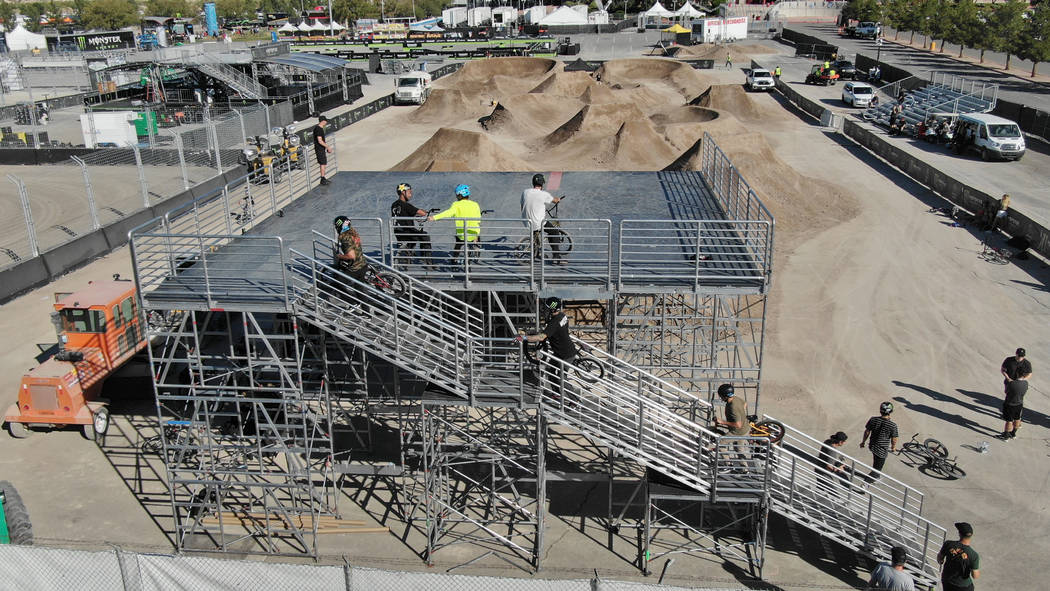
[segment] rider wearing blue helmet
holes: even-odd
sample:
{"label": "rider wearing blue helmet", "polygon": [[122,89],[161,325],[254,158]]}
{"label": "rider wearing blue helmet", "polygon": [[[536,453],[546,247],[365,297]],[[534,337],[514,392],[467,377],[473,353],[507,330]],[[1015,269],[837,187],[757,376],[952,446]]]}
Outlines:
{"label": "rider wearing blue helmet", "polygon": [[437,220],[451,217],[465,220],[456,222],[456,228],[455,245],[452,258],[458,258],[459,252],[463,247],[465,243],[473,243],[479,241],[481,211],[480,206],[477,202],[470,199],[470,187],[464,183],[455,187],[456,202],[447,209],[429,217],[429,220]]}

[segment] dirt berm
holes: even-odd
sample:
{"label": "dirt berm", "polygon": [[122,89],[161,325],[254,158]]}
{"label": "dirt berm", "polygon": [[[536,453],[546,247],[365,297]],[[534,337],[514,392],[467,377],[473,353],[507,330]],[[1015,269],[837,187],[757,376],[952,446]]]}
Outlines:
{"label": "dirt berm", "polygon": [[500,147],[483,134],[475,132],[448,128],[441,128],[426,142],[410,155],[388,170],[417,172],[438,171],[526,171],[534,169],[528,163]]}

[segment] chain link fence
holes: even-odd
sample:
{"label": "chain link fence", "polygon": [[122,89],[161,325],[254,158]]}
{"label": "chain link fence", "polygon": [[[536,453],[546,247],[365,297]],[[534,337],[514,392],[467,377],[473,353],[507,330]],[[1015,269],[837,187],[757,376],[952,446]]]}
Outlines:
{"label": "chain link fence", "polygon": [[[15,190],[4,193],[15,197],[3,199],[0,208],[8,214],[0,222],[0,269],[11,266],[117,221],[134,215],[189,189],[200,186],[239,166],[239,157],[248,136],[267,135],[272,127],[289,125],[293,120],[292,103],[286,101],[269,106],[261,103],[232,108],[225,106],[166,112],[144,111],[146,141],[126,147],[103,148],[71,158],[64,163],[78,169],[80,174],[51,166],[11,167],[6,180]],[[96,110],[84,114],[88,137],[95,136]],[[154,124],[159,119],[177,115],[181,120],[166,129]]]}
{"label": "chain link fence", "polygon": [[[37,591],[71,588],[87,591],[120,589],[142,591],[165,591],[174,587],[185,589],[281,589],[287,591],[337,590],[354,591],[485,591],[493,589],[504,591],[685,591],[690,588],[656,584],[603,580],[599,578],[566,580],[489,577],[466,575],[392,571],[346,565],[340,566],[308,565],[138,553],[115,548],[110,551],[90,551],[41,547],[0,545],[0,590]],[[708,591],[727,591],[755,587],[724,586],[702,588]]]}

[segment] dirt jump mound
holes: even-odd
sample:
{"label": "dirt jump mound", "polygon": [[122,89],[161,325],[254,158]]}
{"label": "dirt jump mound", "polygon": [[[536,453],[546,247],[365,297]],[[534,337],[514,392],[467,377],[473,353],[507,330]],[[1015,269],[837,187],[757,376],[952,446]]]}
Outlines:
{"label": "dirt jump mound", "polygon": [[586,72],[574,72],[554,71],[529,92],[534,93],[541,93],[562,96],[578,97],[590,88],[597,86],[595,80]]}
{"label": "dirt jump mound", "polygon": [[[566,135],[560,143],[548,144],[536,152],[534,159],[565,170],[659,170],[674,158],[675,151],[656,131],[645,117],[629,117],[631,118],[609,120],[601,125],[602,131],[588,132],[575,131]],[[586,114],[582,119],[578,115],[556,132],[588,127]],[[617,126],[610,129],[605,126]]]}
{"label": "dirt jump mound", "polygon": [[487,107],[476,97],[469,97],[459,90],[445,89],[435,89],[425,103],[414,110],[407,116],[407,120],[412,123],[445,123],[472,116],[476,117],[487,111]]}
{"label": "dirt jump mound", "polygon": [[412,172],[447,171],[504,172],[526,171],[534,169],[528,163],[497,145],[482,133],[448,128],[441,128],[426,142],[410,155],[389,170]]}
{"label": "dirt jump mound", "polygon": [[704,76],[688,64],[670,59],[641,59],[636,58],[607,61],[600,69],[603,82],[620,85],[626,88],[632,86],[639,81],[657,82],[666,85],[683,97],[693,97],[706,89],[709,85]]}
{"label": "dirt jump mound", "polygon": [[633,104],[613,103],[607,104],[586,105],[571,118],[545,137],[543,141],[547,146],[555,146],[581,135],[608,136],[619,131],[623,124],[628,121],[636,121],[645,119],[645,115]]}
{"label": "dirt jump mound", "polygon": [[488,83],[495,77],[517,80],[527,80],[533,83],[529,87],[535,86],[534,80],[538,80],[556,70],[560,70],[562,66],[558,61],[544,58],[509,57],[469,61],[456,73],[439,80],[440,86],[444,88],[456,88],[470,92],[472,88],[477,88]]}
{"label": "dirt jump mound", "polygon": [[579,100],[587,104],[600,104],[607,103],[624,102],[615,91],[606,86],[600,85],[594,85],[586,88],[579,96]]}
{"label": "dirt jump mound", "polygon": [[743,120],[756,121],[768,117],[755,104],[741,85],[735,84],[712,86],[692,100],[688,104],[726,111]]}
{"label": "dirt jump mound", "polygon": [[[720,64],[719,60],[724,60],[727,52],[727,47],[714,44],[702,44],[690,46],[682,46],[676,57],[681,58],[689,58],[712,59],[716,60],[716,65]],[[760,45],[734,44],[728,51],[735,60],[743,63],[742,58],[754,55],[766,55],[777,52],[773,49]]]}
{"label": "dirt jump mound", "polygon": [[527,93],[508,97],[497,105],[488,116],[488,121],[483,116],[479,121],[486,132],[498,134],[512,134],[520,138],[527,138],[545,135],[557,128],[560,123],[566,121],[579,111],[583,104],[575,99],[535,93]]}

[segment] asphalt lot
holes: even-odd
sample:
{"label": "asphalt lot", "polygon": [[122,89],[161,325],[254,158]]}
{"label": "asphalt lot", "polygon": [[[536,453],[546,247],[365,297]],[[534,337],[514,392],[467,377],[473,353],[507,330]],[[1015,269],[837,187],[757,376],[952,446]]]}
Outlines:
{"label": "asphalt lot", "polygon": [[[1031,137],[1027,139],[1028,151],[1019,162],[985,162],[975,155],[955,156],[946,146],[933,144],[908,137],[896,137],[895,141],[899,147],[967,184],[993,195],[1008,193],[1012,196],[1011,206],[1044,225],[1050,225],[1050,202],[1046,192],[1047,172],[1050,168],[1050,152],[1046,143]],[[885,133],[886,129],[863,121],[862,110],[850,107],[841,100],[843,81],[831,86],[808,85],[803,82],[812,64],[817,62],[811,59],[779,56],[758,61],[771,68],[780,65],[783,71],[782,80],[810,99],[818,101],[828,109]]]}
{"label": "asphalt lot", "polygon": [[[934,53],[886,41],[878,56],[880,61],[903,68],[920,77],[928,77],[930,71],[939,71],[999,85],[999,98],[1050,112],[1050,85],[1026,78],[1031,68],[1018,67],[1010,72],[968,63],[952,58],[958,53]],[[789,28],[824,39],[830,44],[839,46],[841,56],[852,60],[857,52],[875,58],[877,54],[877,47],[874,40],[864,39],[851,39],[839,36],[834,25],[793,23]],[[902,39],[907,40],[911,34],[901,33]],[[887,39],[893,39],[891,33]]]}

